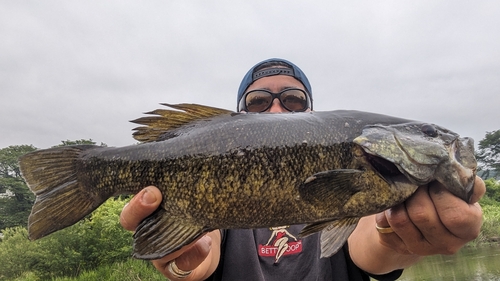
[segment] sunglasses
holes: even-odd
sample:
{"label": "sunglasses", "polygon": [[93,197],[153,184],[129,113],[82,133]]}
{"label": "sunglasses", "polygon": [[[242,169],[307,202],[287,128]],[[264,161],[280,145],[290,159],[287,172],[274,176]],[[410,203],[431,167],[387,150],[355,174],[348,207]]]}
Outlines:
{"label": "sunglasses", "polygon": [[269,109],[272,105],[274,99],[277,97],[284,109],[293,112],[302,112],[311,107],[309,96],[305,91],[297,88],[289,88],[277,93],[273,93],[267,90],[262,89],[250,91],[244,94],[240,101],[238,108],[240,111],[253,112],[263,112]]}

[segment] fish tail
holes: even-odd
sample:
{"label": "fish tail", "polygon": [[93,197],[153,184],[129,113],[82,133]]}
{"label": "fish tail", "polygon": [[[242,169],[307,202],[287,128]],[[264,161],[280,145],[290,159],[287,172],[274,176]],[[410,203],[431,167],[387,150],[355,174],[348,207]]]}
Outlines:
{"label": "fish tail", "polygon": [[28,231],[30,240],[35,240],[45,236],[51,233],[74,224],[89,214],[105,201],[107,197],[91,192],[89,187],[85,187],[77,178],[78,160],[84,151],[101,148],[99,146],[91,145],[78,145],[74,146],[66,146],[40,150],[35,151],[24,155],[19,158],[19,164],[22,175],[31,191],[36,195],[36,199],[28,220]]}

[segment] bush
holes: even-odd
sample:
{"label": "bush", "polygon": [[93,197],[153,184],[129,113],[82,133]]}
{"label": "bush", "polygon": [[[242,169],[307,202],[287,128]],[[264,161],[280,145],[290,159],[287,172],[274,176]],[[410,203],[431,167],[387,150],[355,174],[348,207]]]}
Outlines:
{"label": "bush", "polygon": [[500,183],[496,180],[492,178],[491,178],[484,181],[486,186],[486,192],[487,193],[484,195],[500,204]]}
{"label": "bush", "polygon": [[76,276],[85,270],[90,270],[102,266],[124,261],[131,257],[132,249],[132,234],[121,227],[119,223],[119,214],[126,201],[122,199],[109,199],[90,216],[74,225],[36,241],[29,241],[26,229],[21,227],[9,228],[3,231],[4,237],[0,244],[0,280],[17,278],[23,274],[33,273],[42,279],[49,279],[59,276]]}

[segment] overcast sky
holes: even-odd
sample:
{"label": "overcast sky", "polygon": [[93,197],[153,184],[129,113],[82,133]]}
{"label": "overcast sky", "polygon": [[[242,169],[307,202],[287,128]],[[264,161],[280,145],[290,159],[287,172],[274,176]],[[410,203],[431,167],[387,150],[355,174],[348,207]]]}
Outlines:
{"label": "overcast sky", "polygon": [[60,144],[62,140],[90,139],[113,146],[122,146],[136,143],[130,134],[135,125],[127,121],[140,117],[143,113],[160,107],[159,103],[197,103],[235,110],[237,88],[245,72],[257,62],[272,57],[281,57],[296,63],[307,75],[312,85],[316,110],[354,109],[381,113],[439,124],[464,136],[472,136],[478,143],[488,131],[500,130],[500,1],[331,1],[239,1],[235,0],[217,1],[11,1],[0,1],[0,149],[11,145],[32,144],[40,149]]}

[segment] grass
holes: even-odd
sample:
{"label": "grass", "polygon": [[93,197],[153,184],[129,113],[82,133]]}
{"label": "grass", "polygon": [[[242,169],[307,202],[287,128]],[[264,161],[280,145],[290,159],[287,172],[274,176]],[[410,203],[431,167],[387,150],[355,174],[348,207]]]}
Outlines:
{"label": "grass", "polygon": [[[108,266],[103,266],[91,271],[86,271],[76,277],[57,277],[51,281],[93,281],[97,280],[118,281],[143,281],[147,280],[156,281],[164,281],[167,279],[156,270],[150,262],[131,258],[129,260]],[[15,279],[15,281],[42,281],[34,273],[28,272]]]}
{"label": "grass", "polygon": [[483,223],[480,234],[476,239],[468,244],[470,246],[476,246],[480,245],[491,244],[500,242],[500,205],[482,205],[483,215]]}

